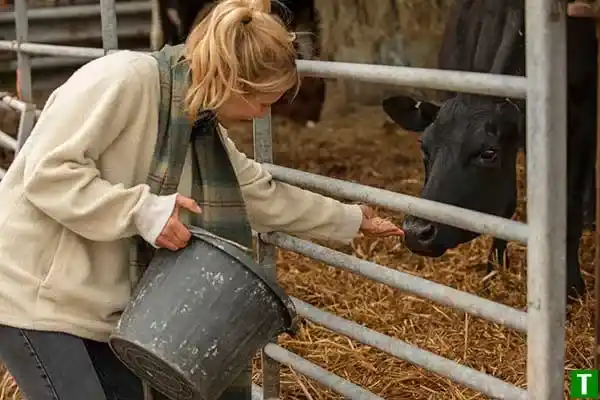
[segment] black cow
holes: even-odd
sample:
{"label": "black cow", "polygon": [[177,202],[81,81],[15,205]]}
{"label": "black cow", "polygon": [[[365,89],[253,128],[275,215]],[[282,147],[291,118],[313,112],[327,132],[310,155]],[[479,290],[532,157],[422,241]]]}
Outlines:
{"label": "black cow", "polygon": [[[166,44],[174,45],[184,42],[195,25],[199,22],[215,3],[211,0],[152,0],[153,15],[152,28],[152,49],[157,49]],[[290,29],[297,32],[296,48],[301,59],[311,59],[318,58],[320,51],[318,43],[318,15],[315,7],[314,0],[279,0],[271,2],[272,12],[281,17]],[[319,121],[325,98],[325,82],[322,78],[304,77],[303,81],[299,92],[293,102],[289,103],[289,98],[284,97],[272,107],[273,114],[284,115],[296,122],[303,123]]]}
{"label": "black cow", "polygon": [[[512,217],[516,207],[516,159],[518,151],[524,149],[525,135],[525,101],[521,99],[510,99],[452,92],[440,107],[428,102],[418,102],[406,96],[394,96],[383,100],[384,111],[400,126],[411,131],[420,132],[425,173],[425,180],[421,196],[426,199],[442,202],[507,218]],[[578,255],[579,241],[583,226],[583,198],[586,187],[593,194],[595,154],[597,47],[593,19],[567,18],[568,95],[567,116],[568,143],[567,190],[567,295],[576,298],[584,293],[585,285],[580,272]],[[447,25],[438,61],[440,68],[524,76],[525,70],[525,49],[524,0],[458,0]],[[407,215],[403,225],[407,247],[417,254],[438,258],[449,249],[476,238],[479,234]],[[500,254],[504,253],[506,242],[496,239],[493,244]]]}

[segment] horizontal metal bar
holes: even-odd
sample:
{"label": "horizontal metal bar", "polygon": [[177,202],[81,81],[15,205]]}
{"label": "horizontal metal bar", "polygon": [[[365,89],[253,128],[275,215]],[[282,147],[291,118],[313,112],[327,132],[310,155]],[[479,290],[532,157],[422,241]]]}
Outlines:
{"label": "horizontal metal bar", "polygon": [[[330,78],[352,79],[367,82],[459,91],[521,98],[525,97],[526,89],[525,82],[527,78],[492,74],[474,73],[470,72],[395,66],[385,66],[381,65],[304,60],[297,60],[298,69],[307,75]],[[99,49],[82,47],[70,51],[63,49],[69,46],[56,46],[33,43],[24,43],[20,46],[22,51],[29,54],[61,55],[95,58],[102,56],[97,54]],[[8,41],[0,41],[0,49],[13,51],[17,51],[16,42]]]}
{"label": "horizontal metal bar", "polygon": [[[64,68],[69,68],[78,67],[90,61],[85,58],[75,57],[45,56],[39,56],[30,58],[31,70],[50,70]],[[17,62],[12,60],[3,64],[0,60],[0,73],[4,72],[12,72],[16,71]],[[148,52],[148,49],[135,49],[135,51]]]}
{"label": "horizontal metal bar", "polygon": [[313,322],[365,344],[417,365],[497,399],[526,399],[526,391],[502,380],[468,367],[415,346],[411,345],[406,342],[383,334],[315,307],[299,299],[292,297],[297,313]]}
{"label": "horizontal metal bar", "polygon": [[372,400],[384,400],[383,398],[376,395],[371,392],[340,377],[277,345],[270,343],[264,347],[264,351],[268,356],[282,364],[284,364],[306,376],[311,378],[342,395],[349,399]]}
{"label": "horizontal metal bar", "polygon": [[366,277],[372,280],[433,301],[446,306],[462,310],[474,316],[484,318],[509,327],[525,333],[527,332],[527,314],[511,307],[437,283],[403,272],[345,254],[317,244],[282,233],[261,234],[261,238],[266,242],[284,249],[293,251],[303,255],[328,264]]}
{"label": "horizontal metal bar", "polygon": [[[31,69],[34,70],[54,69],[72,67],[78,67],[90,61],[84,58],[72,57],[74,58],[55,56],[56,57],[43,56],[41,57],[33,57],[30,59]],[[11,60],[10,62],[4,63],[0,62],[0,72],[14,72],[17,66],[16,62]]]}
{"label": "horizontal metal bar", "polygon": [[309,189],[323,191],[330,195],[347,199],[381,206],[394,211],[401,212],[471,231],[489,235],[511,241],[518,241],[526,245],[528,238],[528,228],[526,224],[516,221],[441,203],[354,183],[271,164],[264,164],[275,179]]}
{"label": "horizontal metal bar", "polygon": [[[29,9],[27,13],[27,17],[30,22],[38,20],[45,21],[52,20],[77,19],[93,17],[100,17],[100,4],[93,4],[91,5],[78,5],[57,7]],[[143,2],[125,2],[116,4],[116,10],[117,14],[143,14],[151,12],[151,5],[148,0]],[[14,22],[15,16],[15,12],[4,12],[0,13],[0,23],[10,23]]]}
{"label": "horizontal metal bar", "polygon": [[310,76],[338,79],[349,79],[359,81],[392,85],[454,91],[519,98],[526,98],[527,90],[525,77],[494,74],[424,68],[382,65],[308,60],[299,60],[297,63],[299,71]]}
{"label": "horizontal metal bar", "polygon": [[[76,19],[69,19],[57,21],[28,21],[28,38],[23,42],[63,45],[79,45],[96,46],[96,44],[90,44],[89,42],[101,42],[101,33],[102,31],[100,15]],[[147,41],[150,34],[151,25],[149,22],[150,14],[118,14],[119,23],[117,29],[119,37],[132,41]],[[4,40],[16,40],[15,31],[15,24],[11,22],[0,23],[0,37]]]}
{"label": "horizontal metal bar", "polygon": [[16,151],[17,149],[17,140],[4,132],[0,131],[0,146],[11,150]]}
{"label": "horizontal metal bar", "polygon": [[[68,30],[43,28],[41,27],[32,27],[29,42],[42,42],[45,44],[52,44],[61,46],[73,44],[75,42],[89,42],[96,41],[101,42],[102,38],[100,30],[101,28],[99,22],[94,22],[72,32]],[[119,25],[118,30],[119,38],[129,40],[146,39],[150,34],[150,27],[143,21],[131,21],[131,23]],[[15,39],[6,35],[2,35],[7,41]]]}
{"label": "horizontal metal bar", "polygon": [[[5,104],[11,108],[21,112],[24,112],[26,108],[27,104],[21,100],[18,99],[9,95],[5,95],[1,96],[2,103]],[[41,110],[37,109],[36,112],[36,117],[39,117],[41,114]]]}
{"label": "horizontal metal bar", "polygon": [[[34,54],[55,56],[78,57],[89,59],[93,59],[101,57],[105,54],[102,48],[78,47],[36,43],[21,43],[20,47],[20,51],[29,54]],[[0,40],[0,50],[6,50],[15,52],[19,51],[19,46],[16,41],[6,40]],[[113,50],[116,51],[123,51],[121,50]]]}

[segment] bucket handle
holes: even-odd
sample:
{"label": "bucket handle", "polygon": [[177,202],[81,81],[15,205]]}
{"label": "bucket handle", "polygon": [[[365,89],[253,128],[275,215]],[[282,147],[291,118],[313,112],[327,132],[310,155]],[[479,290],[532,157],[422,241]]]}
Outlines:
{"label": "bucket handle", "polygon": [[247,253],[252,253],[253,251],[252,249],[242,245],[234,241],[224,238],[221,236],[212,233],[204,229],[194,226],[186,225],[189,231],[194,235],[207,237],[219,240],[227,243]]}

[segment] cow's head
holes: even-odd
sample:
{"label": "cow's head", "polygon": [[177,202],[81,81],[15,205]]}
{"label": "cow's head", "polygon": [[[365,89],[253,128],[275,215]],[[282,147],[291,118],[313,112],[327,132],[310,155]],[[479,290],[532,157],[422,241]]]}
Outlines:
{"label": "cow's head", "polygon": [[[420,197],[427,199],[508,218],[512,216],[516,202],[516,158],[523,133],[523,116],[516,105],[509,101],[464,94],[460,94],[444,102],[441,107],[426,102],[419,104],[409,97],[395,96],[383,100],[383,109],[394,122],[405,129],[419,133],[425,172],[425,181]],[[407,215],[403,224],[406,245],[412,251],[422,256],[439,257],[448,250],[477,237],[477,233]]]}

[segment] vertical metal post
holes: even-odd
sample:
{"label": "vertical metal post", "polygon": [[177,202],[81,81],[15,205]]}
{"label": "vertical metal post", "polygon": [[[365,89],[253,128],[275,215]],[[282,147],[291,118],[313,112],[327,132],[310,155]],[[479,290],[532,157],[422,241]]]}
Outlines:
{"label": "vertical metal post", "polygon": [[[253,120],[253,130],[254,158],[257,162],[266,163],[273,163],[272,138],[271,109],[264,118]],[[280,392],[280,367],[278,362],[272,359],[263,352],[262,357],[263,385],[263,399],[278,399]],[[270,274],[276,278],[275,246],[269,244],[262,241],[259,235],[256,235],[256,259],[266,270]]]}
{"label": "vertical metal post", "polygon": [[21,100],[25,102],[25,107],[21,114],[17,137],[17,153],[29,136],[33,127],[35,120],[35,107],[33,103],[32,77],[31,72],[30,56],[20,51],[21,44],[28,41],[28,28],[27,5],[27,0],[15,0],[15,20],[16,38],[19,49],[17,52],[17,92]]}
{"label": "vertical metal post", "polygon": [[106,55],[109,50],[113,50],[118,48],[117,21],[115,2],[115,0],[100,0],[101,12],[102,37],[103,43],[103,48]]}
{"label": "vertical metal post", "polygon": [[[600,19],[595,15],[595,26],[597,45],[597,64],[598,68],[597,75],[596,102],[597,112],[596,141],[596,160],[595,171],[596,175],[595,179],[596,193],[595,205],[596,219],[596,226],[595,233],[596,245],[594,266],[595,266],[595,308],[595,334],[594,357],[594,369],[600,369],[600,245],[600,155]],[[596,11],[600,5],[600,2],[596,0]]]}
{"label": "vertical metal post", "polygon": [[566,138],[566,0],[526,0],[526,67],[528,87],[527,96],[527,210],[530,235],[528,245],[528,362],[527,375],[529,399],[562,400],[564,380],[564,350],[566,302]]}

